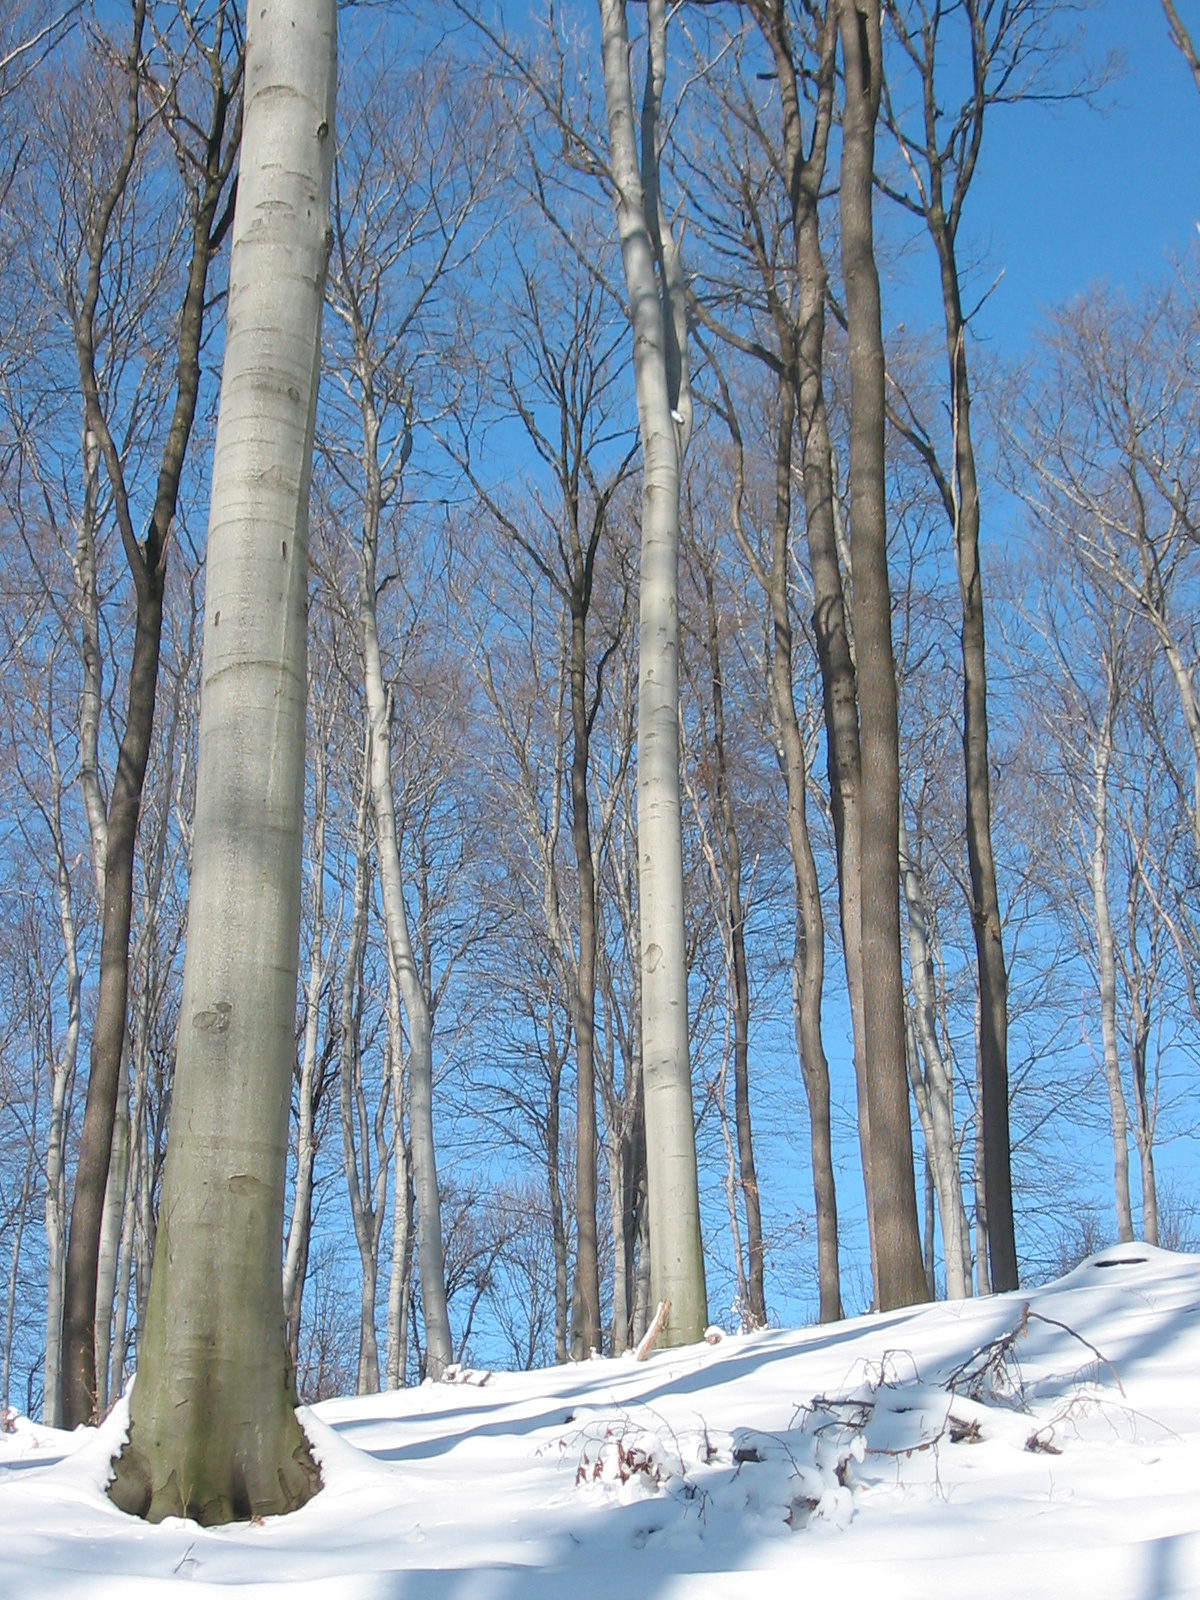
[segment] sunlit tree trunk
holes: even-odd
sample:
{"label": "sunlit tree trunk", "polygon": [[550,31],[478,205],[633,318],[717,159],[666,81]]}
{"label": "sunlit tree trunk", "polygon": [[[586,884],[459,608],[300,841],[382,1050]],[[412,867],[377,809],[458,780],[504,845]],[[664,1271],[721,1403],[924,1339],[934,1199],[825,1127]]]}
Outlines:
{"label": "sunlit tree trunk", "polygon": [[416,1201],[417,1249],[421,1275],[421,1300],[426,1329],[426,1373],[436,1381],[453,1358],[446,1298],[440,1200],[437,1177],[433,1118],[432,1021],[426,993],[414,954],[404,896],[392,784],[390,706],[384,684],[376,611],[376,562],[382,498],[377,450],[378,423],[367,373],[359,368],[364,429],[364,465],[368,484],[359,561],[358,610],[370,731],[370,772],[381,888],[390,965],[399,988],[408,1025],[409,1122]]}
{"label": "sunlit tree trunk", "polygon": [[82,1012],[78,936],[71,882],[62,826],[62,781],[53,740],[47,727],[47,752],[51,775],[51,793],[48,811],[54,854],[55,880],[65,962],[66,1026],[58,1056],[52,1063],[45,1163],[45,1226],[47,1246],[47,1282],[43,1420],[49,1427],[62,1425],[61,1394],[62,1317],[66,1235],[66,1169],[69,1114],[76,1071]]}
{"label": "sunlit tree trunk", "polygon": [[883,82],[879,0],[838,0],[845,83],[840,199],[843,269],[849,330],[851,545],[854,573],[853,619],[859,699],[862,776],[861,834],[862,930],[866,1044],[872,1180],[880,1307],[889,1309],[927,1299],[916,1202],[905,1049],[905,1010],[899,929],[899,766],[897,704],[886,537],[885,368],[878,273],[875,259],[872,202],[876,121]]}
{"label": "sunlit tree trunk", "polygon": [[658,185],[659,116],[666,63],[665,0],[650,0],[647,13],[649,49],[642,116],[640,170],[633,107],[630,53],[624,0],[601,0],[602,43],[610,154],[633,337],[634,367],[643,463],[638,722],[638,826],[643,1004],[642,1041],[650,1218],[652,1295],[672,1305],[663,1343],[679,1345],[701,1339],[707,1319],[689,1056],[687,965],[685,952],[678,718],[679,626],[678,597],[680,473],[691,428],[692,403],[688,380],[684,286],[679,250],[662,208]]}
{"label": "sunlit tree trunk", "polygon": [[1093,778],[1093,832],[1090,871],[1097,948],[1103,1067],[1109,1099],[1114,1170],[1114,1192],[1119,1242],[1131,1242],[1134,1238],[1129,1172],[1128,1121],[1119,1057],[1117,1014],[1117,985],[1113,929],[1108,890],[1108,778],[1111,763],[1115,709],[1115,685],[1110,661],[1106,715],[1096,735],[1092,756]]}
{"label": "sunlit tree trunk", "polygon": [[[227,75],[222,40],[227,23],[224,6],[217,7],[205,53],[212,96],[200,136],[201,154],[178,147],[181,166],[195,161],[197,169],[191,188],[189,258],[178,321],[174,403],[161,456],[152,513],[141,536],[133,522],[122,447],[110,425],[100,394],[96,330],[112,217],[125,195],[145,123],[140,107],[147,0],[134,0],[130,44],[124,60],[126,113],[121,152],[108,185],[95,208],[84,244],[86,275],[81,296],[72,281],[68,291],[87,436],[97,442],[112,492],[113,508],[135,595],[135,626],[129,671],[127,712],[113,779],[104,849],[100,966],[83,1125],[81,1130],[65,1272],[62,1395],[65,1420],[74,1425],[92,1420],[97,1405],[96,1312],[105,1191],[109,1177],[126,1036],[134,857],[143,790],[154,725],[167,558],[182,472],[197,405],[210,264],[224,237],[229,214],[220,215],[223,194],[232,174],[238,143],[236,127],[240,65]],[[111,1282],[102,1314],[111,1316]],[[114,1205],[122,1187],[114,1170]]]}
{"label": "sunlit tree trunk", "polygon": [[146,1326],[132,1402],[130,1436],[110,1492],[117,1505],[155,1520],[186,1514],[208,1525],[291,1510],[310,1498],[320,1481],[295,1415],[282,1297],[283,1211],[295,1038],[303,834],[309,490],[326,262],[336,76],[336,13],[333,0],[266,0],[248,14],[245,112],[210,515],[193,859],[172,1121]]}
{"label": "sunlit tree trunk", "polygon": [[910,1063],[910,1073],[926,1146],[927,1165],[936,1194],[942,1229],[947,1298],[968,1298],[972,1292],[969,1230],[962,1192],[953,1100],[953,1080],[938,1039],[932,953],[930,949],[930,914],[924,881],[909,848],[903,812],[900,819],[900,864],[908,917],[908,945],[916,1014],[914,1030],[925,1069],[922,1076],[916,1057]]}

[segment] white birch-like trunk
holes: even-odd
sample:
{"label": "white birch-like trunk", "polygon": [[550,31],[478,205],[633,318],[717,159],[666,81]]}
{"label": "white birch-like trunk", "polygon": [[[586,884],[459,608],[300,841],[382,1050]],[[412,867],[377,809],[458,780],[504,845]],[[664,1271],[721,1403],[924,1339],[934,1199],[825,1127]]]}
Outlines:
{"label": "white birch-like trunk", "polygon": [[[366,1122],[360,1040],[360,999],[363,981],[363,958],[367,935],[371,880],[367,835],[370,751],[368,747],[356,822],[352,920],[341,985],[340,1024],[339,1104],[345,1174],[353,1224],[360,1257],[361,1312],[357,1388],[359,1395],[379,1391],[379,1370],[375,1318],[375,1299],[378,1265],[379,1219],[377,1206],[373,1206],[369,1138]],[[363,1170],[359,1175],[359,1144]],[[380,1175],[386,1184],[386,1166]]]}
{"label": "white birch-like trunk", "polygon": [[1093,835],[1090,872],[1097,945],[1103,1069],[1109,1098],[1114,1167],[1114,1195],[1120,1243],[1134,1240],[1129,1178],[1128,1121],[1119,1062],[1114,938],[1108,893],[1107,804],[1113,733],[1114,691],[1110,667],[1108,703],[1104,723],[1098,731],[1093,748]]}
{"label": "white birch-like trunk", "polygon": [[617,217],[633,335],[635,381],[643,462],[640,592],[637,797],[643,1012],[642,1035],[650,1220],[652,1298],[672,1304],[662,1344],[677,1345],[699,1341],[708,1322],[690,1075],[678,732],[679,619],[678,590],[680,475],[692,414],[686,359],[686,322],[681,262],[658,195],[658,114],[665,71],[665,0],[650,0],[647,12],[649,53],[639,169],[625,0],[600,0],[605,93]]}
{"label": "white birch-like trunk", "polygon": [[128,1150],[126,1193],[119,1250],[119,1273],[116,1286],[108,1397],[110,1403],[121,1396],[124,1385],[129,1303],[136,1229],[139,1215],[139,1190],[144,1178],[145,1152],[144,1125],[146,1079],[148,1063],[147,1034],[149,1020],[148,985],[143,985],[141,1026],[134,1056],[132,1105],[129,1115]]}
{"label": "white birch-like trunk", "polygon": [[977,1296],[981,1297],[991,1295],[991,1286],[985,1181],[984,1146],[981,1122],[982,1092],[982,1058],[980,1046],[981,1008],[977,991],[974,1016],[975,1069],[975,1141],[973,1167],[975,1200],[974,1237],[974,1253]]}
{"label": "white birch-like trunk", "polygon": [[60,1055],[52,1065],[45,1173],[45,1226],[47,1245],[47,1288],[43,1399],[43,1421],[49,1426],[61,1426],[61,1380],[63,1303],[67,1220],[66,1165],[69,1114],[76,1072],[82,1015],[77,929],[61,819],[62,784],[52,738],[47,741],[52,784],[50,819],[55,861],[56,890],[63,944],[66,981],[67,1023]]}
{"label": "white birch-like trunk", "polygon": [[112,1323],[120,1244],[127,1208],[127,1185],[130,1150],[129,1063],[130,1041],[126,1030],[121,1066],[121,1083],[118,1095],[102,1216],[97,1276],[95,1334],[96,1412],[101,1417],[107,1412]]}
{"label": "white birch-like trunk", "polygon": [[335,0],[263,0],[248,13],[244,124],[230,272],[223,375],[211,491],[194,841],[170,1144],[129,1439],[110,1493],[120,1507],[158,1520],[175,1514],[212,1524],[290,1511],[311,1497],[320,1479],[295,1415],[282,1298],[283,1214],[295,1037],[303,834],[309,492],[326,264],[336,76]]}
{"label": "white birch-like trunk", "polygon": [[392,785],[389,701],[384,685],[376,609],[376,557],[380,503],[377,454],[377,422],[365,383],[363,405],[368,494],[360,553],[358,603],[365,689],[370,729],[371,781],[380,881],[390,965],[401,996],[408,1025],[409,1128],[416,1203],[416,1227],[425,1331],[427,1375],[436,1382],[454,1359],[447,1308],[439,1189],[437,1180],[432,1101],[432,1020],[409,932],[397,835]]}
{"label": "white birch-like trunk", "polygon": [[407,1314],[411,1283],[413,1222],[411,1153],[405,1137],[404,1118],[406,1099],[403,1047],[398,989],[393,975],[389,973],[388,1002],[388,1035],[392,1090],[393,1205],[391,1263],[388,1302],[385,1368],[385,1386],[392,1391],[405,1386],[407,1347]]}
{"label": "white birch-like trunk", "polygon": [[969,1228],[963,1200],[953,1102],[953,1082],[938,1039],[933,965],[929,939],[930,914],[924,883],[911,853],[902,810],[899,827],[900,867],[907,911],[909,959],[916,1008],[915,1029],[925,1070],[923,1077],[914,1071],[913,1087],[935,1188],[942,1231],[947,1299],[964,1299],[971,1295],[971,1266]]}
{"label": "white birch-like trunk", "polygon": [[325,976],[324,939],[324,897],[328,754],[325,741],[321,741],[315,777],[310,860],[312,880],[312,932],[299,1091],[296,1171],[283,1274],[283,1296],[294,1360],[298,1337],[311,1225],[316,1140],[314,1121],[314,1095],[320,1027],[322,990]]}

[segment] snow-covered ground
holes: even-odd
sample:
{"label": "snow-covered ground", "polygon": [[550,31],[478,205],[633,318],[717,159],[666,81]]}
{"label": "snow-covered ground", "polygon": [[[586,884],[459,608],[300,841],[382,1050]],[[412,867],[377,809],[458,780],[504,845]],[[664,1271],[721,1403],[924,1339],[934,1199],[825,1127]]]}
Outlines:
{"label": "snow-covered ground", "polygon": [[297,1515],[213,1531],[177,1519],[154,1528],[116,1512],[102,1492],[108,1461],[123,1432],[123,1406],[98,1430],[66,1435],[23,1421],[0,1439],[0,1597],[142,1600],[187,1581],[193,1591],[236,1590],[239,1600],[493,1600],[749,1600],[836,1595],[838,1600],[989,1600],[993,1597],[1151,1600],[1200,1595],[1200,1260],[1134,1246],[1101,1252],[1054,1286],[1023,1294],[858,1319],[836,1327],[725,1339],[718,1344],[531,1374],[469,1374],[457,1383],[324,1404],[301,1414],[322,1465],[325,1489]]}

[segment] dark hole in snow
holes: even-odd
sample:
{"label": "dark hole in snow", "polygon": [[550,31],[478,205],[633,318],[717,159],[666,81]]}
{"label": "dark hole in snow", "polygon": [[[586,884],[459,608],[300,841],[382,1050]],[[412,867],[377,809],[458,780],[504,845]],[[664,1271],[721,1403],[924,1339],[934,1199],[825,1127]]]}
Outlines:
{"label": "dark hole in snow", "polygon": [[734,1449],[733,1454],[733,1459],[736,1464],[751,1463],[762,1463],[766,1458],[756,1446],[742,1446]]}
{"label": "dark hole in snow", "polygon": [[979,1422],[976,1418],[969,1421],[951,1416],[949,1420],[949,1434],[950,1442],[954,1444],[981,1442],[982,1435]]}
{"label": "dark hole in snow", "polygon": [[1092,1264],[1099,1269],[1138,1264],[1145,1264],[1148,1258],[1144,1257],[1124,1257],[1122,1258],[1112,1258],[1105,1260],[1098,1260]]}

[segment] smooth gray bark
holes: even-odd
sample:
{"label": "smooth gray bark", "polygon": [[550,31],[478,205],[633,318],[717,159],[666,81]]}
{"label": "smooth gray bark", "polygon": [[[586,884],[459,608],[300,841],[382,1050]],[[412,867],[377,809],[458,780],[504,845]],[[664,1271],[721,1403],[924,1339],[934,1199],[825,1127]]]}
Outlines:
{"label": "smooth gray bark", "polygon": [[1109,1099],[1114,1171],[1114,1194],[1119,1242],[1131,1242],[1134,1238],[1129,1174],[1128,1123],[1119,1056],[1117,1018],[1117,990],[1114,936],[1108,889],[1108,780],[1112,755],[1116,688],[1111,661],[1108,665],[1108,691],[1104,718],[1096,734],[1092,752],[1093,784],[1093,831],[1090,872],[1097,947],[1103,1070]]}
{"label": "smooth gray bark", "polygon": [[665,0],[650,0],[647,12],[649,48],[638,163],[625,0],[600,0],[604,75],[611,165],[633,336],[634,368],[643,464],[638,721],[638,832],[643,1010],[642,1039],[650,1219],[652,1297],[672,1304],[662,1343],[676,1345],[699,1341],[708,1322],[690,1075],[678,733],[678,577],[680,477],[693,416],[687,369],[684,287],[679,250],[663,211],[658,188],[659,113],[665,70]]}
{"label": "smooth gray bark", "polygon": [[433,1119],[432,1018],[425,987],[415,959],[404,896],[392,784],[390,706],[384,683],[376,610],[378,529],[384,496],[377,453],[378,424],[367,366],[361,362],[358,373],[364,430],[364,464],[368,486],[359,556],[358,606],[365,689],[370,729],[370,774],[381,888],[390,967],[401,995],[408,1026],[409,1124],[416,1204],[417,1248],[421,1279],[421,1300],[426,1332],[426,1372],[435,1382],[454,1360],[446,1300],[445,1269]]}
{"label": "smooth gray bark", "polygon": [[193,859],[172,1121],[146,1326],[131,1409],[130,1437],[110,1493],[119,1506],[156,1520],[185,1513],[208,1525],[295,1509],[319,1488],[319,1477],[296,1419],[282,1299],[283,1216],[298,974],[303,830],[309,491],[326,263],[336,77],[335,0],[265,0],[248,18],[245,119],[233,240],[222,389],[212,478]]}

